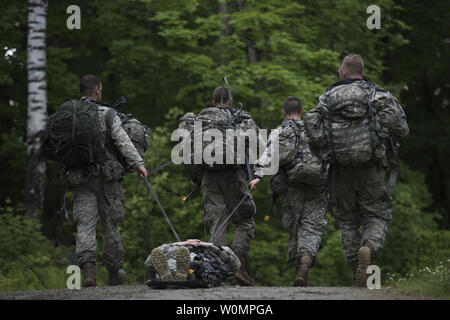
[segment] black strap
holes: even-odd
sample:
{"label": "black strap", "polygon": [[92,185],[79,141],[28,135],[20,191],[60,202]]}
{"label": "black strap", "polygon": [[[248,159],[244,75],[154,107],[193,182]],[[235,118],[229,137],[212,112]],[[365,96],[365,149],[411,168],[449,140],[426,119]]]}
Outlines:
{"label": "black strap", "polygon": [[391,197],[393,196],[397,178],[398,174],[398,167],[396,166],[390,168],[390,174],[388,183],[387,188],[387,194]]}
{"label": "black strap", "polygon": [[152,170],[147,174],[150,176],[165,168],[167,166],[173,163],[172,161],[169,161]]}
{"label": "black strap", "polygon": [[76,112],[75,101],[72,100],[72,133],[72,142],[73,144],[75,140],[76,130],[76,121],[77,117],[76,116]]}
{"label": "black strap", "polygon": [[375,125],[375,121],[374,108],[372,102],[372,100],[375,94],[375,86],[372,84],[368,82],[364,82],[363,86],[362,87],[366,93],[367,114],[368,116],[369,124],[369,128],[371,139],[371,145],[374,152],[376,148]]}
{"label": "black strap", "polygon": [[328,90],[325,95],[327,111],[323,114],[324,116],[324,125],[326,133],[329,155],[328,161],[330,165],[328,177],[328,186],[330,203],[332,206],[336,203],[337,199],[338,180],[337,178],[339,169],[337,164],[335,160],[334,147],[333,137],[332,132],[332,116],[330,108],[331,103],[331,99]]}
{"label": "black strap", "polygon": [[277,214],[277,210],[275,204],[276,206],[276,200],[278,199],[279,195],[272,192],[269,196],[268,213],[268,214],[266,215],[271,216],[274,211],[275,213],[276,216]]}
{"label": "black strap", "polygon": [[148,188],[152,194],[161,210],[163,214],[173,233],[178,242],[182,242],[181,241],[172,224],[160,202],[153,189],[148,179],[146,177],[144,180],[146,183]]}
{"label": "black strap", "polygon": [[57,211],[56,215],[59,216],[64,216],[67,221],[68,219],[68,215],[69,215],[68,211],[66,207],[66,202],[67,194],[68,190],[66,188],[66,190],[63,197],[63,204],[61,208]]}
{"label": "black strap", "polygon": [[106,128],[109,132],[111,130],[113,123],[114,119],[118,112],[115,109],[109,108],[106,113],[105,116],[105,120]]}
{"label": "black strap", "polygon": [[388,146],[386,154],[388,158],[389,165],[390,171],[389,178],[387,186],[387,192],[390,197],[392,197],[394,193],[395,186],[398,174],[398,164],[394,148],[395,140],[391,137],[387,139]]}

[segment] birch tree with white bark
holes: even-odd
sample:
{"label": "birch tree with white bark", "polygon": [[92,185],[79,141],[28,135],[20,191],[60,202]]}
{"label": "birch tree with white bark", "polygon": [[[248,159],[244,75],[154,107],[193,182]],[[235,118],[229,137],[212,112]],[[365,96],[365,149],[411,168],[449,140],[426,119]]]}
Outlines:
{"label": "birch tree with white bark", "polygon": [[45,162],[39,159],[39,149],[41,144],[40,137],[40,133],[45,126],[47,115],[47,94],[46,71],[46,20],[48,4],[46,0],[28,0],[28,27],[27,50],[28,93],[27,144],[27,160],[26,175],[24,189],[24,198],[25,214],[30,217],[38,215],[42,210],[44,198],[44,186],[46,170],[46,166]]}

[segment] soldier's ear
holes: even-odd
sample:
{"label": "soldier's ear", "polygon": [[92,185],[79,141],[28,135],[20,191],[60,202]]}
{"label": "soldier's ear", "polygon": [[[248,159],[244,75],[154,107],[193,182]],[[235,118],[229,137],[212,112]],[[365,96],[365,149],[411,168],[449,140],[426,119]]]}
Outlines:
{"label": "soldier's ear", "polygon": [[341,66],[339,68],[339,75],[340,79],[344,79],[345,77],[345,73],[346,73],[344,68]]}

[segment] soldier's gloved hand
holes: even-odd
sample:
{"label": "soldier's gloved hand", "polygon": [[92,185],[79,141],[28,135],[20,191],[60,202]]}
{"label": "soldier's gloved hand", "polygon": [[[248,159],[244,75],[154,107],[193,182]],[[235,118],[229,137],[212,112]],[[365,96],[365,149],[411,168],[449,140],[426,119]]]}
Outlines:
{"label": "soldier's gloved hand", "polygon": [[251,191],[255,189],[257,185],[261,180],[260,178],[256,178],[254,179],[249,183],[250,189]]}
{"label": "soldier's gloved hand", "polygon": [[144,166],[140,166],[139,168],[138,166],[139,177],[142,179],[144,179],[148,177],[148,173],[145,167]]}

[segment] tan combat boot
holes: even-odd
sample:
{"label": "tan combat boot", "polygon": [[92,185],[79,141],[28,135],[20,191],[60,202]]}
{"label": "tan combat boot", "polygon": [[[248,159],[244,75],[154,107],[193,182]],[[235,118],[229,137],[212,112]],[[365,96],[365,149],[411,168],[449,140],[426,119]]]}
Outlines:
{"label": "tan combat boot", "polygon": [[356,274],[358,266],[358,262],[357,260],[350,262],[350,266],[352,270],[353,274],[353,280],[352,287],[355,287],[356,285]]}
{"label": "tan combat boot", "polygon": [[355,286],[358,287],[366,287],[367,285],[367,277],[368,279],[367,270],[368,266],[371,265],[372,259],[372,255],[371,250],[369,246],[362,246],[358,251],[358,266],[355,275]]}
{"label": "tan combat boot", "polygon": [[84,262],[81,267],[83,275],[83,282],[82,286],[85,287],[89,287],[96,286],[96,273],[95,266],[93,263],[89,262]]}
{"label": "tan combat boot", "polygon": [[242,286],[253,286],[253,282],[248,274],[246,270],[247,269],[247,265],[246,256],[239,250],[233,250],[240,261],[241,263],[241,267],[235,274],[236,279],[239,285]]}
{"label": "tan combat boot", "polygon": [[184,246],[182,246],[177,250],[176,255],[176,269],[177,267],[176,273],[174,277],[176,281],[186,281],[190,267],[190,252],[188,248]]}
{"label": "tan combat boot", "polygon": [[150,261],[151,263],[154,267],[157,273],[159,274],[160,280],[165,281],[174,281],[175,279],[169,268],[167,260],[165,254],[162,249],[158,248],[152,249]]}
{"label": "tan combat boot", "polygon": [[301,260],[300,266],[297,272],[295,281],[294,282],[294,286],[307,286],[307,276],[313,262],[312,258],[308,256],[302,256],[300,262]]}
{"label": "tan combat boot", "polygon": [[126,278],[126,272],[122,269],[121,269],[117,271],[113,271],[109,270],[108,277],[108,285],[111,286],[116,286],[121,285],[125,282]]}

